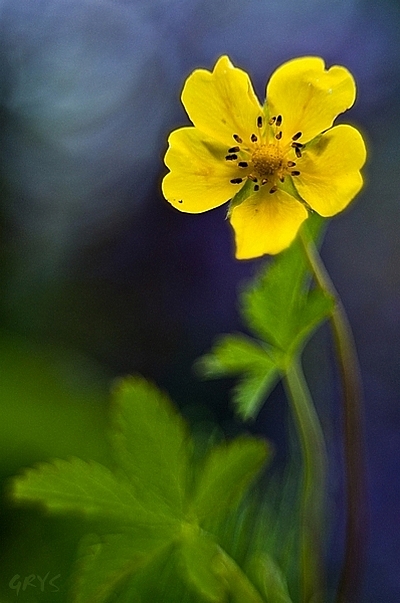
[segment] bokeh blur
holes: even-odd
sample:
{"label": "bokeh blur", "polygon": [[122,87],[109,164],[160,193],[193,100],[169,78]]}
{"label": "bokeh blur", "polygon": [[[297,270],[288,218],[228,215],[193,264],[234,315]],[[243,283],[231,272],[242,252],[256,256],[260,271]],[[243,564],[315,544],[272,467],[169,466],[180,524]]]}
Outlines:
{"label": "bokeh blur", "polygon": [[[400,599],[400,375],[398,365],[400,349],[400,200],[398,179],[400,160],[400,8],[395,0],[142,0],[0,0],[0,84],[1,106],[0,153],[1,198],[0,215],[0,473],[3,481],[22,467],[50,457],[74,455],[107,463],[108,451],[104,441],[109,389],[114,377],[139,371],[167,390],[189,419],[218,426],[229,435],[243,429],[229,405],[230,381],[200,383],[191,369],[195,359],[209,348],[216,334],[242,328],[237,309],[237,292],[267,259],[240,263],[233,257],[233,237],[223,208],[197,216],[175,212],[160,195],[160,182],[166,171],[162,161],[169,131],[188,122],[179,100],[183,80],[197,67],[210,68],[222,53],[249,73],[262,101],[268,77],[281,62],[300,55],[320,55],[329,64],[346,65],[356,78],[359,96],[352,111],[340,120],[359,126],[368,141],[369,158],[365,171],[365,188],[348,210],[330,223],[321,252],[347,309],[357,343],[364,380],[370,523],[363,603],[397,603]],[[58,600],[63,600],[78,535],[86,529],[76,518],[71,530],[68,521],[43,518],[38,510],[12,510],[5,501],[1,520],[0,597],[2,603],[16,600],[8,584],[14,575],[60,574]],[[325,330],[312,341],[305,358],[328,440],[331,459],[330,499],[339,537],[332,538],[329,561],[333,576],[339,565],[342,509],[339,386],[329,353],[321,354],[318,347],[331,344]],[[285,445],[286,403],[278,387],[253,429],[274,441],[278,458]],[[28,588],[18,596],[21,601],[53,601],[56,595]]]}

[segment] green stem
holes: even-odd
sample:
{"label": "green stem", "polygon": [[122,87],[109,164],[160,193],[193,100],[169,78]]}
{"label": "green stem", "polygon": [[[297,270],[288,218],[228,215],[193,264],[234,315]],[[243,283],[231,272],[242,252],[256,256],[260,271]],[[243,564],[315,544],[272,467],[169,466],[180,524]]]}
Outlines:
{"label": "green stem", "polygon": [[286,369],[284,383],[292,408],[298,431],[303,457],[303,488],[301,504],[301,541],[300,545],[301,567],[302,603],[318,603],[323,601],[322,594],[323,585],[322,574],[322,562],[323,506],[324,499],[326,457],[324,440],[319,420],[312,401],[303,373],[299,359],[295,358]]}
{"label": "green stem", "polygon": [[365,551],[366,501],[363,424],[363,400],[360,374],[357,355],[351,329],[344,308],[308,231],[302,229],[301,239],[312,271],[317,284],[336,301],[331,316],[331,321],[339,364],[343,386],[343,426],[345,469],[346,513],[346,535],[343,565],[337,594],[336,603],[354,603],[359,597],[362,569]]}

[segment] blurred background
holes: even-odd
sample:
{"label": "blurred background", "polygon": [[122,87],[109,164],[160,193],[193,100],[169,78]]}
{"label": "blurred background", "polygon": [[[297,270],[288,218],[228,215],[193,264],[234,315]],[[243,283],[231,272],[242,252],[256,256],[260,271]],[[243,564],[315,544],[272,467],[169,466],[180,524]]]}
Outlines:
{"label": "blurred background", "polygon": [[[300,55],[317,54],[329,64],[343,64],[351,70],[358,84],[358,98],[352,111],[341,119],[360,128],[368,141],[369,157],[365,172],[366,187],[347,211],[330,222],[321,252],[348,312],[358,347],[365,390],[370,529],[363,603],[400,601],[400,409],[398,356],[400,351],[400,204],[398,183],[400,152],[400,10],[396,0],[182,0],[0,0],[0,181],[0,473],[3,483],[21,467],[56,456],[74,455],[107,463],[110,455],[104,441],[110,387],[115,377],[138,371],[167,390],[189,420],[218,428],[229,436],[247,428],[234,419],[229,396],[232,381],[200,383],[191,369],[195,359],[209,349],[216,334],[242,328],[237,306],[237,292],[268,259],[238,263],[233,257],[233,238],[224,207],[198,216],[176,212],[160,195],[160,182],[166,171],[162,161],[170,129],[188,123],[179,98],[184,79],[195,67],[211,68],[220,54],[228,54],[233,62],[248,72],[262,101],[268,76],[281,62]],[[79,535],[88,528],[77,519],[45,519],[38,510],[13,509],[4,501],[0,523],[0,601],[14,601],[16,594],[8,585],[13,576],[60,574],[57,594],[28,587],[18,595],[20,601],[64,601],[70,567]],[[338,533],[330,545],[329,563],[333,577],[340,564],[340,539],[343,531],[339,390],[330,352],[319,352],[331,344],[324,328],[311,342],[305,359],[326,433],[331,462],[330,499]],[[278,462],[285,454],[287,408],[279,386],[251,429],[272,439]]]}

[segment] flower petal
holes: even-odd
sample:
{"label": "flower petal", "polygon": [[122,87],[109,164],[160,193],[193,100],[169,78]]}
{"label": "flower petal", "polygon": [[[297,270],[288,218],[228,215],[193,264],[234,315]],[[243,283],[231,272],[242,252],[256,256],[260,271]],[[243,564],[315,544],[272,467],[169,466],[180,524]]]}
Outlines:
{"label": "flower petal", "polygon": [[237,166],[225,160],[226,152],[226,147],[204,135],[195,128],[190,127],[178,129],[170,134],[169,141],[169,148],[165,156],[165,163],[171,171],[165,177],[162,183],[162,190],[165,197],[171,204],[181,211],[191,213],[200,213],[215,208],[226,202],[240,190],[241,185],[229,183],[231,179],[240,176]]}
{"label": "flower petal", "polygon": [[301,158],[297,162],[297,167],[301,173],[294,180],[295,188],[304,200],[323,217],[331,216],[343,210],[359,191],[364,183],[359,171],[366,159],[366,148],[361,134],[351,126],[343,124],[336,126],[308,145]]}
{"label": "flower petal", "polygon": [[248,259],[261,256],[265,254],[276,254],[288,247],[294,239],[301,224],[309,216],[303,205],[286,192],[279,189],[274,194],[270,194],[267,188],[262,187],[259,192],[252,195],[241,204],[233,208],[229,218],[235,232],[236,248],[236,259]]}
{"label": "flower petal", "polygon": [[233,134],[237,134],[244,140],[248,140],[257,127],[257,117],[263,114],[261,107],[254,92],[249,76],[243,71],[233,66],[227,56],[222,56],[217,62],[212,73],[203,69],[196,70],[187,78],[182,94],[182,100],[189,117],[195,126],[206,134],[218,140],[228,147],[234,145]]}
{"label": "flower petal", "polygon": [[331,127],[335,118],[353,105],[356,93],[355,81],[348,70],[340,66],[334,66],[326,71],[324,61],[318,57],[305,57],[291,60],[279,67],[273,74],[267,86],[267,101],[271,115],[281,114],[283,118],[282,127],[283,139],[288,139],[298,132],[302,132],[301,143],[309,141],[317,135]]}

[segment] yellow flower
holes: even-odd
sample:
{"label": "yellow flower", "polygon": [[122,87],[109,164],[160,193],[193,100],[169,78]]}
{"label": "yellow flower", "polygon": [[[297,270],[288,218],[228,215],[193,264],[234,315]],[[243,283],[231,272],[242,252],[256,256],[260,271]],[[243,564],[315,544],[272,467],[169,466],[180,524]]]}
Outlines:
{"label": "yellow flower", "polygon": [[326,218],[343,210],[362,187],[361,169],[366,159],[365,144],[359,132],[349,125],[342,124],[332,127],[335,118],[354,104],[356,90],[354,79],[344,67],[334,66],[326,71],[323,59],[316,57],[297,58],[282,65],[273,74],[267,86],[265,105],[261,106],[254,92],[249,76],[243,71],[233,66],[227,56],[222,56],[217,62],[213,71],[195,70],[187,79],[182,94],[182,102],[194,126],[181,128],[171,133],[165,163],[170,171],[164,178],[162,186],[164,197],[181,212],[198,213],[212,209],[230,200],[228,216],[235,232],[236,258],[243,259],[278,253],[290,245],[310,208]]}

